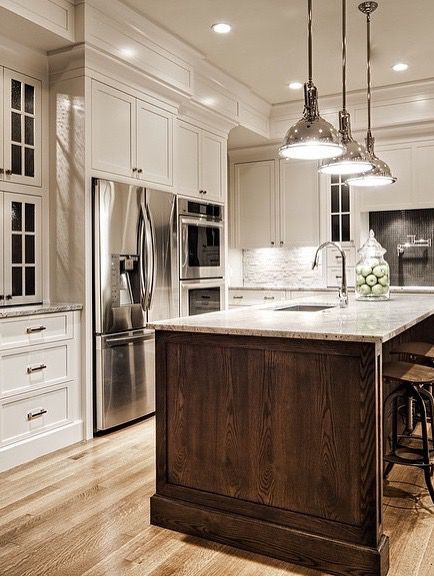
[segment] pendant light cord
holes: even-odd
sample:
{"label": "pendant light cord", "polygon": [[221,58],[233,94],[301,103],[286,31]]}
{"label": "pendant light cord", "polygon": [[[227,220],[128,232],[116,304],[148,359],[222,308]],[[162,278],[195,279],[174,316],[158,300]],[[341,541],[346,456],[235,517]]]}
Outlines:
{"label": "pendant light cord", "polygon": [[312,53],[312,0],[308,0],[308,81],[309,85],[312,85],[313,76]]}
{"label": "pendant light cord", "polygon": [[367,21],[367,102],[368,124],[368,140],[372,140],[371,125],[371,39],[370,26],[371,22],[370,15],[369,11],[366,15]]}
{"label": "pendant light cord", "polygon": [[345,114],[346,110],[346,62],[347,57],[346,26],[346,0],[342,0],[342,109]]}

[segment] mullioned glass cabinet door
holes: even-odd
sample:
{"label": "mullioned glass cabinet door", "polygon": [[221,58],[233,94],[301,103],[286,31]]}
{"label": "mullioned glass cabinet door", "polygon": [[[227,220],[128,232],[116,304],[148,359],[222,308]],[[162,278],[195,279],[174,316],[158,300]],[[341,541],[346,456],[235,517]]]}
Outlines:
{"label": "mullioned glass cabinet door", "polygon": [[6,182],[41,186],[41,85],[40,81],[11,70],[5,68],[3,79],[4,111],[4,173],[3,177]]}
{"label": "mullioned glass cabinet door", "polygon": [[30,303],[37,303],[42,301],[41,268],[42,263],[41,254],[41,199],[35,196],[3,193],[3,251],[4,305],[9,306]]}

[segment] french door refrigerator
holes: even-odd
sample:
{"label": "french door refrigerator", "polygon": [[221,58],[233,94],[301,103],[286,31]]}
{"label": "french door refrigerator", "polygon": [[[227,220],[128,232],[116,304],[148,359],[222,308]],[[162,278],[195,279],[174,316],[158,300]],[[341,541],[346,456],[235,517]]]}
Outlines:
{"label": "french door refrigerator", "polygon": [[93,184],[94,206],[94,339],[95,373],[95,431],[103,431],[155,412],[155,354],[154,331],[147,328],[147,322],[179,316],[179,298],[176,197],[170,193],[95,178]]}

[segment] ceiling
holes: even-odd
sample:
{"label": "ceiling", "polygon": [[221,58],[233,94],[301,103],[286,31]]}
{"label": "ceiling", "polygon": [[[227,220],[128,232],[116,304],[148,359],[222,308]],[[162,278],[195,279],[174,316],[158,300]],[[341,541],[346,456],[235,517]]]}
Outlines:
{"label": "ceiling", "polygon": [[[301,98],[301,91],[290,91],[286,85],[293,80],[304,82],[306,75],[306,0],[121,0],[126,4],[185,41],[203,53],[209,61],[247,85],[256,93],[272,104]],[[381,86],[434,77],[434,43],[431,38],[434,21],[434,0],[378,0],[379,8],[372,18],[373,62],[373,86]],[[341,0],[313,0],[314,32],[314,80],[321,95],[340,92],[340,44]],[[348,0],[348,90],[363,89],[365,81],[365,18],[357,9],[360,0]],[[218,20],[228,22],[234,27],[228,35],[217,35],[209,27]],[[390,69],[395,62],[409,63],[409,71],[397,73]]]}

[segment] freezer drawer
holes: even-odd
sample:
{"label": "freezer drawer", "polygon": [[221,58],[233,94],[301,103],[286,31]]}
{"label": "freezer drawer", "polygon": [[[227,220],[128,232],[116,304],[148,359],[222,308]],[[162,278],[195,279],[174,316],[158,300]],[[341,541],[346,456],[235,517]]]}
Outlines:
{"label": "freezer drawer", "polygon": [[151,413],[155,411],[155,343],[154,330],[140,330],[103,336],[96,336],[96,425],[98,431],[108,429],[123,424]]}

